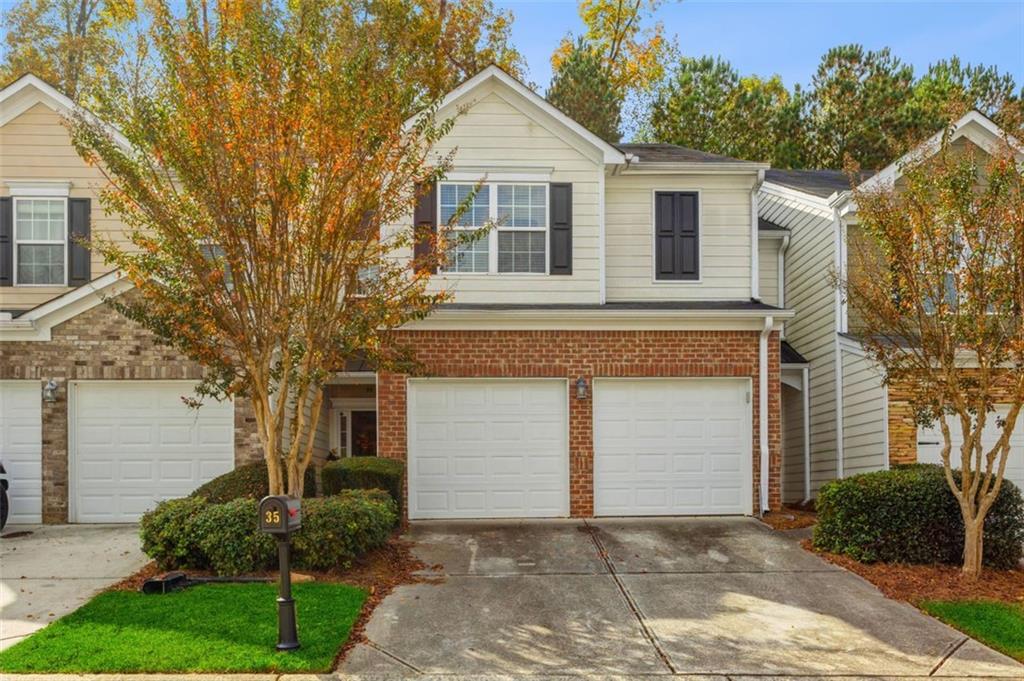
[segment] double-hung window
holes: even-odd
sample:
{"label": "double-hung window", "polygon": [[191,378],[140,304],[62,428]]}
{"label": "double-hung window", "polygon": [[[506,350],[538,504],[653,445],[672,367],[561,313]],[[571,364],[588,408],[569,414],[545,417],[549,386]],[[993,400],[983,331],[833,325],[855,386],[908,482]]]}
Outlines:
{"label": "double-hung window", "polygon": [[[455,229],[477,229],[491,222],[496,226],[486,235],[472,242],[458,245],[447,267],[447,272],[502,273],[523,273],[546,274],[548,270],[549,197],[547,183],[495,183],[481,185],[471,203],[463,213]],[[473,184],[441,183],[440,188],[440,222],[447,223],[472,192]]]}
{"label": "double-hung window", "polygon": [[14,257],[16,277],[15,284],[29,286],[65,286],[67,281],[67,226],[68,220],[67,201],[63,198],[44,198],[14,197],[14,232],[15,240]]}

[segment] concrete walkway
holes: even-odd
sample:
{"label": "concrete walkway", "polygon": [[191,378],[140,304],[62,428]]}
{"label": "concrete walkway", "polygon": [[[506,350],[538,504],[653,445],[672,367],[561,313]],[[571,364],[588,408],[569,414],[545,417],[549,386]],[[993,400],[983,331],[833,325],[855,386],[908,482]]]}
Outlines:
{"label": "concrete walkway", "polygon": [[[43,526],[9,526],[3,531],[6,538],[0,539],[0,650],[10,646],[54,620],[78,608],[99,591],[140,569],[148,560],[140,549],[137,525],[47,525]],[[24,531],[31,533],[24,536],[10,536]]]}
{"label": "concrete walkway", "polygon": [[1023,666],[904,604],[889,600],[865,581],[804,551],[793,541],[752,519],[697,519],[442,523],[414,523],[411,532],[418,556],[428,565],[438,565],[439,582],[401,586],[378,607],[365,629],[370,642],[351,650],[338,675],[397,678],[439,675],[462,677],[565,675],[640,677],[697,674],[736,679],[744,676],[1024,678]]}

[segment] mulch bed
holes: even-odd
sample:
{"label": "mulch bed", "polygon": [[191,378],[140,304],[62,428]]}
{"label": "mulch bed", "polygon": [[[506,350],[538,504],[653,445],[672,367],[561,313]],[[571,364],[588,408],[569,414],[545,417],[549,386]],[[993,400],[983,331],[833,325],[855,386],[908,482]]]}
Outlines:
{"label": "mulch bed", "polygon": [[815,553],[824,559],[859,575],[874,585],[889,598],[908,602],[915,605],[926,600],[993,600],[1014,604],[1024,604],[1024,570],[998,570],[986,567],[980,580],[974,581],[963,578],[960,567],[949,565],[914,565],[875,563],[861,563],[849,557],[815,550],[808,539],[800,543],[807,550]]}
{"label": "mulch bed", "polygon": [[811,527],[817,522],[816,514],[812,507],[804,507],[797,505],[786,505],[781,510],[769,512],[759,519],[776,530],[789,530]]}

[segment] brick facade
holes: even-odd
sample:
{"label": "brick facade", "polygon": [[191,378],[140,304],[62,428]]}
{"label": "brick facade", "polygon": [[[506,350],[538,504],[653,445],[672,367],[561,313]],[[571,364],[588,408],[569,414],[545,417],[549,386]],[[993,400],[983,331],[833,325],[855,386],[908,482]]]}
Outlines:
{"label": "brick facade", "polygon": [[[106,305],[101,304],[53,328],[50,341],[20,341],[0,343],[0,379],[35,379],[40,381],[40,400],[43,386],[52,377],[59,385],[57,402],[42,402],[42,514],[44,523],[62,523],[68,520],[68,380],[154,380],[199,379],[202,374],[201,368],[172,349],[158,344],[150,333]],[[262,453],[250,404],[245,399],[237,399],[235,406],[235,465],[262,459]]]}
{"label": "brick facade", "polygon": [[[752,331],[404,331],[396,333],[398,342],[412,348],[425,376],[461,378],[478,377],[553,377],[569,379],[569,390],[577,377],[582,376],[591,384],[594,377],[740,377],[753,379],[753,513],[759,509],[759,400],[758,395],[759,333]],[[593,516],[593,442],[592,399],[582,400],[569,399],[570,512],[573,517]],[[406,375],[383,372],[378,376],[378,423],[380,456],[406,459]],[[781,505],[780,486],[781,461],[779,336],[772,332],[769,343],[769,506],[774,509]]]}

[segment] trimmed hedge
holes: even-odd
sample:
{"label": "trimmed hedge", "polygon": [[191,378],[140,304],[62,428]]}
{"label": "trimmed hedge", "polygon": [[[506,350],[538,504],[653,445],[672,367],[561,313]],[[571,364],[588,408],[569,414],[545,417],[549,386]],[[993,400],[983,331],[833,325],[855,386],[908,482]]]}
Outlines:
{"label": "trimmed hedge", "polygon": [[[964,527],[959,505],[948,486],[942,466],[929,464],[915,464],[828,482],[820,491],[816,506],[818,520],[812,540],[816,548],[849,556],[863,562],[928,563],[958,564],[962,562]],[[1024,552],[1024,500],[1019,489],[1010,480],[1004,480],[999,496],[986,517],[983,549],[985,566],[1008,569],[1016,567]],[[959,484],[960,471],[954,471],[955,478]]]}
{"label": "trimmed hedge", "polygon": [[[257,501],[253,499],[237,499],[221,504],[208,503],[204,498],[190,497],[162,502],[141,519],[142,550],[163,569],[208,569],[220,575],[237,575],[276,567],[276,544],[273,538],[257,530]],[[347,568],[355,558],[385,542],[398,521],[397,505],[386,493],[375,490],[349,490],[335,496],[303,500],[303,526],[293,537],[293,564],[300,569],[325,570]]]}
{"label": "trimmed hedge", "polygon": [[403,461],[382,457],[351,457],[325,464],[320,472],[324,495],[336,494],[344,489],[379,489],[387,491],[401,510],[403,500],[403,482],[405,467]]}
{"label": "trimmed hedge", "polygon": [[[190,496],[202,498],[211,503],[217,504],[239,499],[261,499],[269,494],[269,482],[267,466],[265,460],[240,466],[207,482],[195,490]],[[311,465],[306,471],[304,477],[303,498],[316,497],[316,471]]]}

